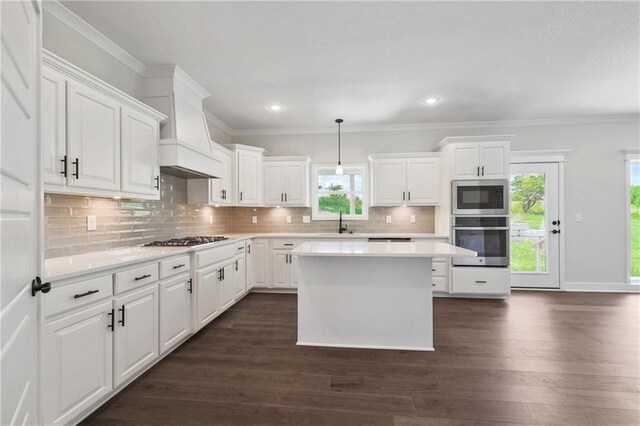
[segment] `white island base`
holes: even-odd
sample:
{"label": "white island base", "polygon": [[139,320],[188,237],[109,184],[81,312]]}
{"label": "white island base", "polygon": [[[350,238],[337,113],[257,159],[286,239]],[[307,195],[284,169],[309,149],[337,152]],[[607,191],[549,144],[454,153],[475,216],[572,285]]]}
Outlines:
{"label": "white island base", "polygon": [[294,249],[299,276],[298,295],[298,345],[313,346],[433,351],[432,267],[432,257],[455,256],[475,256],[474,252],[441,243],[394,243],[308,242]]}

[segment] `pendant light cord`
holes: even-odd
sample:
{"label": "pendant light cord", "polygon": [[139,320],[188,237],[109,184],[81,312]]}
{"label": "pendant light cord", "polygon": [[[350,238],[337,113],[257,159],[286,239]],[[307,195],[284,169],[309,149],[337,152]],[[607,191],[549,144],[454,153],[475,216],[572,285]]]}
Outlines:
{"label": "pendant light cord", "polygon": [[341,124],[343,121],[343,119],[339,119],[341,118],[335,120],[335,121],[338,125],[338,156],[339,154],[338,165],[342,164],[341,163]]}

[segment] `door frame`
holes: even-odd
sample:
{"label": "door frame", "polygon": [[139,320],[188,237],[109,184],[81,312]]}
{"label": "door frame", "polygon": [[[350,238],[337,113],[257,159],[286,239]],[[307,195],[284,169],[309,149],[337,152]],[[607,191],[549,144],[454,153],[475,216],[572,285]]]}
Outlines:
{"label": "door frame", "polygon": [[625,246],[626,251],[625,262],[626,278],[627,292],[634,293],[640,292],[640,283],[631,276],[631,211],[630,202],[631,204],[630,193],[631,163],[640,161],[640,148],[628,148],[623,151],[625,155],[625,186],[626,190],[625,195],[625,227],[626,231]]}
{"label": "door frame", "polygon": [[[566,225],[564,203],[564,164],[568,155],[572,150],[567,149],[560,149],[556,150],[535,150],[511,151],[511,155],[510,164],[537,163],[557,163],[558,167],[558,217],[561,222]],[[565,232],[559,233],[559,257],[558,261],[559,271],[559,289],[540,289],[544,291],[566,291],[565,284]],[[536,289],[529,289],[521,288],[527,290],[538,290]],[[566,230],[566,227],[561,228]]]}

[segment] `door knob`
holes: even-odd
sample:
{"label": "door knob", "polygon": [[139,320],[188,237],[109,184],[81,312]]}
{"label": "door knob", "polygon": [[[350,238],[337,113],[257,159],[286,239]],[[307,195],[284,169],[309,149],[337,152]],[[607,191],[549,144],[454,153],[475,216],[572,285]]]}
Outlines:
{"label": "door knob", "polygon": [[562,231],[558,230],[555,229],[551,231],[553,234],[558,234]]}
{"label": "door knob", "polygon": [[552,223],[552,225],[560,225],[560,221],[558,220],[553,220]]}
{"label": "door knob", "polygon": [[47,282],[48,283],[42,283],[41,279],[38,275],[33,281],[32,279],[32,296],[35,296],[38,291],[40,291],[43,293],[48,293],[51,289],[51,283]]}

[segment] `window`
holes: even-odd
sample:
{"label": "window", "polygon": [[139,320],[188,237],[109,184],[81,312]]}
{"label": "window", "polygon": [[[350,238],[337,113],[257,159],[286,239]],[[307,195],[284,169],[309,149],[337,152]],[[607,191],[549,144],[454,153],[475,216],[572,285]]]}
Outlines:
{"label": "window", "polygon": [[367,170],[365,165],[359,165],[343,166],[344,175],[335,175],[335,166],[325,166],[313,165],[312,208],[312,220],[337,220],[341,211],[344,219],[353,220],[364,220],[368,219],[367,200]]}
{"label": "window", "polygon": [[629,217],[630,221],[629,225],[630,273],[632,283],[636,283],[640,284],[640,160],[628,160],[629,168]]}

